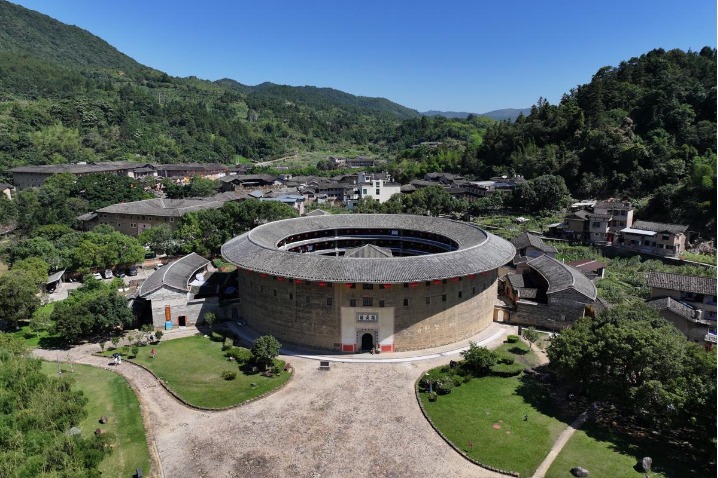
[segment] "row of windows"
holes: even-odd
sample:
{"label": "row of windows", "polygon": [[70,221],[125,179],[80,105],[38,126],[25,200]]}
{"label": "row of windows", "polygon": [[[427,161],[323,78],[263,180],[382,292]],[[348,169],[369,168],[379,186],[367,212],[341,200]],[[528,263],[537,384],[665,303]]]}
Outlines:
{"label": "row of windows", "polygon": [[[393,284],[380,284],[362,283],[362,290],[373,290],[375,285],[381,290],[390,289]],[[448,279],[438,279],[431,281],[425,281],[425,286],[429,287],[433,285],[448,284]],[[312,285],[313,283],[309,281],[294,280],[295,284],[299,284]],[[357,283],[346,283],[345,286],[350,289],[357,289]],[[403,288],[416,287],[418,283],[403,283]],[[319,282],[320,286],[325,287],[332,287],[332,282]],[[453,282],[456,281],[463,281],[463,277],[458,277],[450,280]],[[285,280],[283,277],[271,276],[275,280]],[[243,282],[246,286],[248,278],[244,277]],[[248,285],[253,286],[253,282],[251,280]],[[130,226],[135,227],[135,223]]]}
{"label": "row of windows", "polygon": [[[368,297],[362,297],[362,307],[374,307],[374,298]],[[357,307],[358,299],[349,299],[349,307]],[[326,301],[326,306],[333,306],[333,298],[327,296]],[[379,307],[385,307],[385,300],[381,299],[376,302]],[[403,307],[409,307],[409,298],[403,298]],[[425,299],[426,305],[430,305],[433,298],[428,295]],[[447,294],[442,294],[440,297],[441,302],[447,302]],[[458,291],[457,296],[458,300],[463,298],[463,291]],[[278,293],[277,289],[272,289],[272,296],[277,297]],[[290,292],[288,295],[288,300],[294,300],[294,294]],[[309,295],[305,295],[305,301],[308,305],[311,299]],[[264,295],[264,286],[260,286],[260,294]],[[472,287],[472,295],[476,295],[476,287]]]}

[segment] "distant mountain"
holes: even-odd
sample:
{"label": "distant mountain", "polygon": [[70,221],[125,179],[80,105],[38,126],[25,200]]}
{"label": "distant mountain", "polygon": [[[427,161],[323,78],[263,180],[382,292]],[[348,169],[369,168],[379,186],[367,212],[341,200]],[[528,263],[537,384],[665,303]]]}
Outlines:
{"label": "distant mountain", "polygon": [[244,94],[278,98],[315,107],[326,107],[327,105],[357,108],[397,119],[405,119],[419,117],[420,113],[415,110],[407,108],[384,98],[357,96],[330,88],[322,88],[311,86],[296,86],[280,85],[268,82],[253,86],[244,85],[234,80],[228,79],[224,79],[214,82],[217,84]]}
{"label": "distant mountain", "polygon": [[464,119],[470,115],[488,117],[500,121],[509,120],[513,122],[520,114],[526,115],[530,114],[531,110],[530,108],[517,109],[510,108],[506,109],[495,110],[485,113],[472,113],[464,112],[440,111],[432,110],[420,113],[423,115],[428,116],[442,116],[446,118],[457,118]]}
{"label": "distant mountain", "polygon": [[151,70],[116,49],[100,38],[81,28],[64,24],[50,17],[40,13],[6,1],[0,0],[0,51],[2,55],[30,56],[35,60],[41,60],[69,67],[113,69],[127,75]]}

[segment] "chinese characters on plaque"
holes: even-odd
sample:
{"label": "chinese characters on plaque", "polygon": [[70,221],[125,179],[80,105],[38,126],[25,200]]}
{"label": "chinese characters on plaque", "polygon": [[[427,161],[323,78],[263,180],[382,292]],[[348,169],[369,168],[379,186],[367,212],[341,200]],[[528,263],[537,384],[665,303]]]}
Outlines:
{"label": "chinese characters on plaque", "polygon": [[357,321],[362,322],[377,322],[378,320],[378,314],[376,313],[358,313],[357,316]]}

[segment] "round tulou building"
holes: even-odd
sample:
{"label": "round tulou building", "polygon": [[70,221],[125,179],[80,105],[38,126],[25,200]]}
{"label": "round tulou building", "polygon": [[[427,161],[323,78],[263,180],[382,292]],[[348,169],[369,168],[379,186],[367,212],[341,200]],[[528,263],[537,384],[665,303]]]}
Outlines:
{"label": "round tulou building", "polygon": [[297,218],[268,223],[230,240],[222,248],[222,256],[238,266],[239,313],[258,332],[273,335],[283,342],[348,352],[379,348],[384,352],[422,349],[452,343],[472,336],[491,324],[497,289],[498,268],[513,259],[515,250],[512,244],[469,223],[425,216],[344,214]]}

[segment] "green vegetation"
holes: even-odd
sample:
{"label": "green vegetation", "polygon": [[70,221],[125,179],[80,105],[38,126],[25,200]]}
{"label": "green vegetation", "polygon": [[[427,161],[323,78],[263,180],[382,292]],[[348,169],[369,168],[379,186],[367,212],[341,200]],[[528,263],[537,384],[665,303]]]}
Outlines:
{"label": "green vegetation", "polygon": [[604,426],[588,421],[574,433],[557,457],[546,474],[546,478],[561,478],[569,476],[568,470],[576,466],[580,466],[589,470],[590,476],[620,478],[640,478],[645,475],[633,468],[643,457],[648,456],[653,458],[652,471],[649,475],[653,478],[695,477],[710,476],[688,466],[675,451],[669,443],[652,443],[646,440],[640,442],[640,437],[630,436],[611,430],[610,426]]}
{"label": "green vegetation", "polygon": [[70,343],[74,343],[80,339],[95,336],[106,337],[116,330],[126,328],[134,322],[135,318],[132,312],[127,306],[127,299],[117,293],[118,284],[114,282],[109,284],[104,283],[90,276],[84,278],[85,283],[66,299],[56,304],[49,318],[54,324],[52,331],[64,341]]}
{"label": "green vegetation", "polygon": [[[200,335],[163,342],[155,345],[140,347],[138,356],[132,360],[149,368],[164,382],[166,386],[187,402],[198,407],[219,408],[233,406],[272,390],[286,382],[291,377],[290,373],[282,370],[284,363],[280,361],[275,361],[275,373],[270,377],[251,371],[251,367],[228,361],[222,350],[222,343],[213,341]],[[225,370],[238,371],[235,380],[225,380],[222,375]],[[157,355],[152,358],[150,349],[155,349]],[[111,355],[114,351],[108,350],[106,354]]]}
{"label": "green vegetation", "polygon": [[642,302],[650,297],[650,292],[646,280],[647,273],[652,271],[706,277],[715,277],[715,270],[700,266],[684,264],[679,265],[665,264],[661,261],[653,259],[645,260],[638,256],[627,258],[618,257],[614,258],[603,257],[598,250],[589,246],[575,246],[562,242],[553,242],[558,252],[556,258],[568,262],[581,259],[593,259],[601,262],[606,265],[606,274],[604,279],[599,280],[596,284],[599,295],[610,303],[617,304],[628,302]]}
{"label": "green vegetation", "polygon": [[0,452],[0,476],[26,477],[45,476],[79,476],[95,478],[100,477],[99,464],[111,451],[108,446],[114,439],[109,433],[95,437],[91,433],[80,436],[70,433],[71,429],[81,423],[88,415],[87,405],[88,400],[83,393],[75,390],[71,377],[49,377],[42,372],[40,360],[30,357],[22,342],[7,334],[0,334]]}
{"label": "green vegetation", "polygon": [[692,261],[712,265],[716,265],[716,254],[705,254],[699,253],[685,252],[681,254],[681,258],[688,261]]}
{"label": "green vegetation", "polygon": [[[88,415],[77,424],[85,438],[92,438],[95,430],[100,427],[113,438],[111,442],[112,452],[103,459],[97,467],[104,477],[114,477],[118,478],[132,476],[139,466],[146,475],[150,473],[150,458],[145,436],[145,432],[138,400],[129,384],[122,376],[105,370],[84,365],[61,363],[62,376],[71,378],[74,382],[73,388],[82,392],[87,401],[86,410]],[[42,371],[49,376],[57,376],[58,364],[51,362],[42,362]],[[107,424],[100,424],[99,420],[103,415],[108,418]]]}
{"label": "green vegetation", "polygon": [[496,215],[484,216],[476,218],[475,222],[486,229],[490,232],[508,240],[512,239],[525,232],[535,232],[540,233],[546,230],[547,225],[563,221],[561,215],[548,215],[544,216],[532,215]]}
{"label": "green vegetation", "polygon": [[[532,183],[519,190],[520,208],[529,212],[555,208],[565,201],[567,191],[576,196],[628,196],[645,202],[642,219],[685,223],[712,238],[715,234],[716,140],[716,49],[706,47],[697,52],[659,49],[598,70],[590,82],[566,93],[557,106],[540,98],[529,114],[511,123],[473,116],[462,119],[424,116],[383,99],[358,97],[327,88],[281,86],[268,83],[250,87],[227,78],[213,83],[195,78],[177,78],[141,65],[89,33],[4,1],[0,6],[0,65],[1,121],[5,129],[0,142],[0,171],[19,165],[108,160],[169,163],[190,160],[230,164],[279,158],[293,168],[300,165],[326,170],[326,156],[343,152],[383,157],[395,180],[407,181],[432,171],[447,171],[475,178],[520,174]],[[143,190],[113,189],[126,179],[108,179],[114,187],[82,189],[60,206],[54,190],[39,196],[29,193],[17,202],[19,210],[38,203],[47,206],[47,214],[35,218],[4,208],[0,224],[70,224],[76,216],[98,206],[119,190],[141,196]],[[476,213],[502,210],[506,205],[482,199],[473,204]],[[207,193],[204,187],[177,195]],[[565,185],[545,180],[562,177]],[[429,141],[437,144],[411,147]]]}
{"label": "green vegetation", "polygon": [[692,456],[704,467],[714,467],[710,475],[715,474],[715,438],[716,354],[688,341],[673,325],[661,318],[646,305],[626,303],[612,307],[595,319],[581,319],[554,339],[547,351],[552,367],[564,379],[595,400],[599,400],[615,408],[616,416],[613,420],[636,432],[655,433],[672,446],[676,455]]}
{"label": "green vegetation", "polygon": [[[565,425],[557,417],[548,390],[530,377],[522,376],[502,377],[487,376],[466,381],[459,381],[460,386],[454,386],[450,394],[440,395],[434,401],[430,401],[427,390],[420,392],[420,398],[428,415],[436,427],[457,447],[473,459],[483,464],[506,470],[518,472],[523,476],[530,476],[543,460]],[[497,352],[499,356],[510,356],[513,360],[535,361],[526,357],[531,354],[524,343],[506,343]],[[429,378],[437,378],[447,373],[447,366],[428,371]]]}

